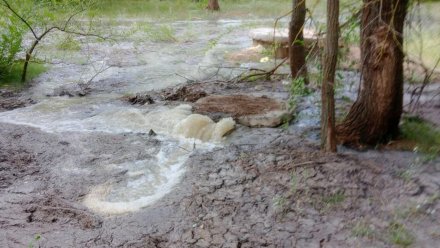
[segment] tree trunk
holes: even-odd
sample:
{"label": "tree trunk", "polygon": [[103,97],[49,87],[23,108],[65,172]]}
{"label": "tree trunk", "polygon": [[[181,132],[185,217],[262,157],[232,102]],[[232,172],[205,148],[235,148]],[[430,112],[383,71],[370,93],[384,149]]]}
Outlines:
{"label": "tree trunk", "polygon": [[332,1],[327,1],[327,31],[326,42],[324,50],[323,78],[322,85],[321,132],[321,147],[324,151],[331,152],[337,152],[335,133],[335,115],[334,92],[335,73],[337,61],[338,53],[339,25],[339,0],[334,0]]}
{"label": "tree trunk", "polygon": [[305,83],[308,83],[307,74],[307,68],[305,60],[305,46],[303,34],[304,22],[305,24],[306,9],[305,0],[293,0],[293,8],[290,25],[289,26],[289,48],[290,66],[291,74],[293,79],[303,78]]}
{"label": "tree trunk", "polygon": [[404,54],[402,50],[403,38],[403,28],[408,4],[408,0],[364,0],[361,24],[361,58],[363,63],[361,71],[362,83],[358,97],[342,124],[337,126],[338,137],[342,143],[355,145],[362,144],[375,145],[395,137],[398,133],[398,126],[402,112],[403,98],[403,62]]}
{"label": "tree trunk", "polygon": [[219,5],[218,0],[209,0],[208,4],[207,9],[213,11],[218,11],[220,10],[220,6]]}
{"label": "tree trunk", "polygon": [[26,81],[28,66],[30,61],[32,57],[32,55],[36,47],[39,43],[39,41],[45,36],[40,36],[38,39],[34,40],[34,41],[31,46],[29,50],[27,52],[26,50],[26,55],[24,63],[23,68],[21,79],[21,83],[22,81],[23,83]]}

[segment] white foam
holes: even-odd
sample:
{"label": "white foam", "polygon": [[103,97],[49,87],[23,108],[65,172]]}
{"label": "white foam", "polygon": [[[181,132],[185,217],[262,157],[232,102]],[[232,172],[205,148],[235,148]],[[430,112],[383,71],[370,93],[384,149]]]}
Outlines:
{"label": "white foam", "polygon": [[169,145],[162,148],[156,156],[153,165],[151,161],[137,161],[136,166],[132,166],[128,163],[122,164],[118,166],[128,170],[127,174],[131,174],[127,178],[123,183],[113,183],[109,182],[93,187],[83,200],[83,204],[92,210],[101,214],[110,215],[116,215],[139,210],[154,203],[172,190],[185,170],[183,166],[189,155],[189,144],[180,144],[173,146]]}
{"label": "white foam", "polygon": [[[0,113],[0,122],[4,122],[27,125],[37,127],[48,132],[63,132],[67,131],[86,132],[94,132],[98,131],[111,133],[134,132],[146,133],[151,129],[161,134],[162,146],[159,152],[153,159],[128,162],[120,164],[110,164],[103,168],[110,171],[117,170],[126,172],[123,178],[118,178],[118,182],[110,181],[92,188],[83,200],[84,205],[96,212],[107,215],[124,213],[136,211],[153,203],[171,191],[185,171],[184,164],[196,143],[198,148],[208,149],[222,140],[224,135],[234,129],[235,123],[231,118],[225,118],[216,123],[207,116],[192,113],[192,107],[188,105],[180,105],[174,108],[160,107],[152,111],[140,108],[104,104],[87,106],[87,102],[83,103],[65,98],[58,98],[50,101],[40,103],[30,107],[7,112]],[[89,109],[90,113],[84,114],[84,109]],[[147,146],[145,151],[152,152]]]}

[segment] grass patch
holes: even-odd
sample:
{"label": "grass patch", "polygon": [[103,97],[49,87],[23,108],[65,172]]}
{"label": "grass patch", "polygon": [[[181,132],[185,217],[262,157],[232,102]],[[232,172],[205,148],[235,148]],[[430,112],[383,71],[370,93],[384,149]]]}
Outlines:
{"label": "grass patch", "polygon": [[366,223],[362,221],[360,222],[359,222],[353,227],[352,232],[352,236],[357,237],[374,238],[375,234],[374,230]]}
{"label": "grass patch", "polygon": [[414,142],[416,146],[414,151],[419,151],[426,155],[429,160],[435,159],[436,157],[440,155],[440,131],[435,127],[429,123],[419,118],[411,118],[404,118],[401,127],[401,133],[402,138]]}
{"label": "grass patch", "polygon": [[169,25],[160,25],[156,26],[145,26],[144,30],[147,34],[148,38],[152,41],[157,42],[175,42],[178,40],[175,36],[175,30]]}
{"label": "grass patch", "polygon": [[388,229],[389,233],[389,238],[392,243],[402,247],[407,247],[413,244],[415,238],[414,238],[413,234],[408,231],[404,226],[404,225],[397,222],[393,222],[389,225]]}
{"label": "grass patch", "polygon": [[[0,88],[5,88],[17,90],[23,89],[26,85],[27,82],[21,82],[21,76],[23,68],[23,62],[16,62],[12,67],[10,71],[9,71],[4,75],[0,78]],[[30,63],[28,67],[27,76],[27,81],[29,81],[43,73],[48,69],[44,66],[45,65],[34,63]]]}
{"label": "grass patch", "polygon": [[186,0],[177,0],[169,1],[151,0],[147,1],[139,0],[107,0],[105,1],[99,1],[94,10],[92,10],[97,17],[116,17],[120,16],[129,17],[140,17],[155,20],[181,20],[215,18],[228,18],[239,17],[243,18],[260,17],[272,17],[279,16],[286,13],[291,6],[291,0],[285,0],[260,1],[252,0],[228,0],[220,1],[221,12],[211,12],[206,10],[207,0],[196,1]]}
{"label": "grass patch", "polygon": [[344,194],[339,192],[325,197],[323,198],[323,202],[327,205],[336,205],[342,203],[345,199],[346,198]]}

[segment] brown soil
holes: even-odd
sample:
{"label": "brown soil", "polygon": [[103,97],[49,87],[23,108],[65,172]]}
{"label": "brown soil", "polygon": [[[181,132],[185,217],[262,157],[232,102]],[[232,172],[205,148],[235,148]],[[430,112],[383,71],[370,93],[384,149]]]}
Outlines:
{"label": "brown soil", "polygon": [[189,85],[187,86],[183,86],[175,88],[169,88],[163,91],[162,92],[162,99],[168,101],[177,101],[194,102],[203,97],[207,96],[206,92],[203,91],[193,86]]}
{"label": "brown soil", "polygon": [[229,115],[233,117],[237,117],[247,115],[251,115],[262,114],[274,110],[279,110],[283,109],[283,105],[277,101],[273,99],[266,97],[256,97],[244,95],[212,95],[201,99],[196,102],[194,108],[195,108],[195,112],[203,114],[218,113],[224,113]]}
{"label": "brown soil", "polygon": [[155,102],[151,96],[147,94],[137,94],[135,95],[129,96],[125,96],[121,98],[121,100],[126,101],[134,105],[138,104],[139,105],[152,104]]}
{"label": "brown soil", "polygon": [[33,104],[35,102],[31,99],[29,98],[22,98],[20,94],[12,91],[4,90],[0,89],[0,111],[5,111],[23,107]]}

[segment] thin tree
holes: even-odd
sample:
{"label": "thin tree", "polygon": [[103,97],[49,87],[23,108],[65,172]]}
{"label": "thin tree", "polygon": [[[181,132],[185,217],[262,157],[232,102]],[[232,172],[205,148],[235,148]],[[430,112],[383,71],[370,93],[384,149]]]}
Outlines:
{"label": "thin tree", "polygon": [[335,114],[334,91],[335,75],[338,53],[339,25],[339,0],[334,0],[332,1],[327,1],[327,32],[324,50],[323,78],[322,87],[321,130],[321,147],[324,151],[331,152],[337,152],[335,129]]}
{"label": "thin tree", "polygon": [[407,10],[408,0],[364,0],[361,24],[361,51],[362,67],[361,71],[362,81],[357,100],[353,105],[344,121],[337,127],[338,137],[344,144],[366,144],[373,145],[395,137],[398,133],[399,122],[402,113],[403,97],[403,64],[404,54],[402,48],[404,22]]}
{"label": "thin tree", "polygon": [[218,11],[220,10],[220,6],[218,2],[218,0],[209,0],[208,4],[207,9],[213,11]]}
{"label": "thin tree", "polygon": [[59,31],[70,34],[81,36],[89,36],[96,37],[102,39],[107,39],[100,35],[96,34],[83,32],[70,29],[72,21],[76,16],[85,11],[85,8],[80,8],[70,14],[66,19],[61,25],[57,25],[41,27],[37,27],[33,25],[16,9],[6,0],[1,0],[0,5],[5,8],[9,11],[15,16],[28,28],[30,33],[32,34],[33,40],[29,48],[26,50],[25,57],[21,79],[22,83],[26,81],[28,66],[32,58],[34,52],[36,48],[45,37],[50,33],[55,31]]}
{"label": "thin tree", "polygon": [[305,83],[308,83],[307,74],[307,68],[305,58],[306,51],[305,50],[305,45],[303,32],[306,14],[306,5],[305,0],[293,0],[293,7],[291,17],[291,21],[289,25],[289,52],[290,66],[291,74],[293,79],[303,79]]}

